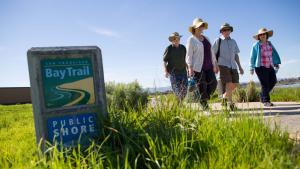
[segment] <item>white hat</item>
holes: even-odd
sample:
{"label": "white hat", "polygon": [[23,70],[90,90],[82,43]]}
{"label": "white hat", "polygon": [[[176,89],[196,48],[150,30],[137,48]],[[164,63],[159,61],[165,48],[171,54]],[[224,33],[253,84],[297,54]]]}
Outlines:
{"label": "white hat", "polygon": [[208,23],[203,21],[203,20],[199,18],[195,18],[193,21],[193,23],[190,27],[189,25],[189,32],[193,33],[193,31],[196,27],[197,28],[201,26],[204,26],[205,29],[209,28],[208,27]]}

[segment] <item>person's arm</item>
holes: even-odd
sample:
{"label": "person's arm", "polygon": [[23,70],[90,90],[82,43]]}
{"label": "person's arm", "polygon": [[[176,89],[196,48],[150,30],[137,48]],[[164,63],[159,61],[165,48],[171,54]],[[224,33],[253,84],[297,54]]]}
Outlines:
{"label": "person's arm", "polygon": [[241,74],[243,75],[244,73],[244,71],[240,63],[239,55],[237,53],[235,56],[235,60],[238,66],[240,73]]}
{"label": "person's arm", "polygon": [[238,66],[240,74],[243,75],[244,73],[244,71],[240,63],[239,55],[238,54],[240,51],[238,46],[236,42],[234,40],[235,44],[235,60]]}
{"label": "person's arm", "polygon": [[167,79],[169,75],[168,69],[167,71],[167,67],[169,56],[170,51],[169,53],[169,47],[167,47],[164,53],[163,59],[164,63],[163,65],[164,69],[164,74]]}
{"label": "person's arm", "polygon": [[[219,71],[219,67],[217,62],[215,49],[216,43],[215,41],[214,43],[211,47],[211,52],[212,58],[213,70],[215,74],[216,72],[216,75]],[[209,42],[209,39],[208,40]]]}
{"label": "person's arm", "polygon": [[268,42],[271,44],[272,50],[272,57],[274,58],[273,60],[274,68],[275,66],[278,70],[279,68],[279,64],[281,64],[281,60],[279,55],[277,51],[271,42]]}
{"label": "person's arm", "polygon": [[251,51],[250,58],[250,74],[253,75],[254,74],[255,62],[257,55],[256,44],[254,44]]}
{"label": "person's arm", "polygon": [[186,58],[186,62],[188,66],[188,68],[189,76],[193,76],[193,74],[194,74],[192,65],[193,63],[193,47],[192,40],[190,37],[187,42],[186,49],[187,49]]}
{"label": "person's arm", "polygon": [[169,77],[169,73],[167,69],[167,62],[164,62],[164,75],[167,79]]}
{"label": "person's arm", "polygon": [[185,63],[186,71],[189,72],[189,68],[187,62],[186,61],[186,57],[187,51],[185,46],[183,45],[182,45],[184,48],[185,52],[184,53],[184,57]]}

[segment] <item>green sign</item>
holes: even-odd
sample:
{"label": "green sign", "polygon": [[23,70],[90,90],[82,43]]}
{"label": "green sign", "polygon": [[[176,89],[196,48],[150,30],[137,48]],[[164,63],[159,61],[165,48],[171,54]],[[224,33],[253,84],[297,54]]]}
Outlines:
{"label": "green sign", "polygon": [[83,148],[89,146],[91,141],[100,139],[102,136],[102,129],[106,121],[107,115],[105,88],[101,50],[96,46],[71,46],[67,47],[35,47],[28,50],[27,54],[30,79],[32,103],[33,108],[36,136],[36,143],[44,152],[49,148],[47,143],[51,143],[51,145],[60,144],[65,147],[75,147],[79,145]]}
{"label": "green sign", "polygon": [[83,57],[81,58],[55,59],[47,59],[41,60],[41,69],[42,73],[43,86],[45,105],[48,108],[55,108],[71,106],[91,104],[95,103],[94,81],[93,72],[93,65],[90,57]]}

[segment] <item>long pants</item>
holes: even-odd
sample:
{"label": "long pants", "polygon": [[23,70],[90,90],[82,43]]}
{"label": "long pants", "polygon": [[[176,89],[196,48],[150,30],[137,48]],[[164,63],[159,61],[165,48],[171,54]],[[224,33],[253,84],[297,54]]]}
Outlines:
{"label": "long pants", "polygon": [[187,89],[188,83],[187,73],[180,73],[174,74],[176,73],[171,73],[170,76],[170,80],[172,88],[173,91],[179,100],[183,100],[187,93]]}
{"label": "long pants", "polygon": [[200,99],[203,101],[204,100],[209,100],[211,95],[215,91],[217,86],[217,82],[215,74],[212,69],[208,70],[203,70],[200,72],[194,72],[194,77],[196,81],[201,97]]}
{"label": "long pants", "polygon": [[270,96],[269,94],[274,87],[277,82],[276,74],[275,71],[273,67],[267,68],[266,68],[262,66],[260,67],[255,68],[255,71],[257,75],[261,85],[261,94],[260,92],[261,98],[261,102],[270,102]]}

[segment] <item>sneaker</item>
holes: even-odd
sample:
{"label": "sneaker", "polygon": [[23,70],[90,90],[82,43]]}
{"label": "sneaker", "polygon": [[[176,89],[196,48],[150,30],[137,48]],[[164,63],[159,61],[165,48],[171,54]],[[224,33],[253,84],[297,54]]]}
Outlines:
{"label": "sneaker", "polygon": [[208,104],[206,100],[202,100],[204,101],[200,101],[201,107],[202,105],[203,110],[208,110],[209,108]]}
{"label": "sneaker", "polygon": [[262,104],[266,107],[270,107],[274,106],[274,104],[270,102],[265,102]]}
{"label": "sneaker", "polygon": [[229,107],[231,111],[236,111],[237,109],[237,108],[234,103],[230,103]]}
{"label": "sneaker", "polygon": [[227,107],[227,99],[226,98],[222,98],[221,105],[221,106],[226,107]]}

